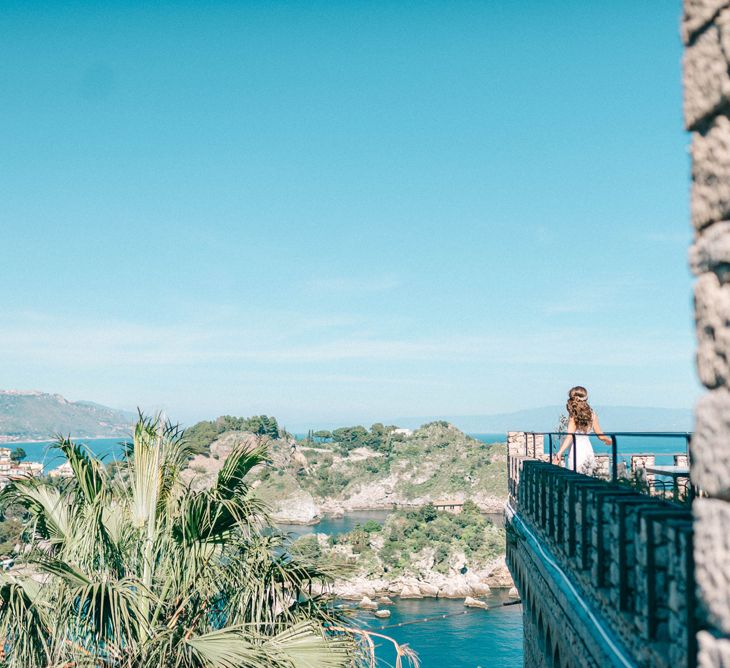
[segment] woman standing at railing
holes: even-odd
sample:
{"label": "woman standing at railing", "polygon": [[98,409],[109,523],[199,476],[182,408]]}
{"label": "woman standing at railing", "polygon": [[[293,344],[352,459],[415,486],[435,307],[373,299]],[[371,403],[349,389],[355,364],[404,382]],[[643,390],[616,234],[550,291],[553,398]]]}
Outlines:
{"label": "woman standing at railing", "polygon": [[611,439],[603,434],[597,416],[588,403],[588,393],[585,387],[575,386],[569,392],[569,397],[566,406],[569,418],[566,436],[556,456],[556,463],[560,463],[565,452],[572,444],[576,452],[571,451],[568,467],[585,474],[590,474],[596,469],[596,462],[592,445],[588,434],[592,431],[604,443],[611,446]]}

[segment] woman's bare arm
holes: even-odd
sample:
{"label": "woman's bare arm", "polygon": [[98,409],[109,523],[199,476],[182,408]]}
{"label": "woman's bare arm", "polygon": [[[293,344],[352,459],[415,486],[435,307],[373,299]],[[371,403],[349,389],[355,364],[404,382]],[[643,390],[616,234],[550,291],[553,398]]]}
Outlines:
{"label": "woman's bare arm", "polygon": [[598,418],[595,412],[593,414],[593,430],[597,437],[603,442],[608,445],[612,444],[612,439],[604,434],[603,433],[599,423]]}
{"label": "woman's bare arm", "polygon": [[564,453],[573,441],[573,437],[572,435],[576,430],[575,422],[571,416],[568,423],[567,430],[568,433],[565,437],[556,456],[558,459],[563,456]]}

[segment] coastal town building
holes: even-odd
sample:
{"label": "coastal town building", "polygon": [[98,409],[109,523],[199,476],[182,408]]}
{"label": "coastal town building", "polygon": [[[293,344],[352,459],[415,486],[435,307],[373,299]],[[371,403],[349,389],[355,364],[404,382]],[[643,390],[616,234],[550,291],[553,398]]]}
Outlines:
{"label": "coastal town building", "polygon": [[42,474],[43,470],[43,464],[32,461],[16,461],[11,458],[12,452],[10,448],[0,448],[0,489],[6,486],[13,478],[22,477],[36,477]]}

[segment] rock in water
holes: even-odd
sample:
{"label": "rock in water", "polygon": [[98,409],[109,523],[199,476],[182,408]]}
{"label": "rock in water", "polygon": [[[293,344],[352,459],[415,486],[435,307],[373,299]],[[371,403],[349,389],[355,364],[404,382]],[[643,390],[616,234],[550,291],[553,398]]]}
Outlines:
{"label": "rock in water", "polygon": [[309,525],[318,523],[321,515],[319,507],[315,504],[311,494],[300,490],[296,494],[276,503],[272,514],[272,518],[276,523],[291,524]]}
{"label": "rock in water", "polygon": [[391,616],[391,612],[389,610],[383,609],[381,610],[376,610],[374,614],[375,614],[376,617],[381,618],[387,618]]}
{"label": "rock in water", "polygon": [[387,596],[382,596],[378,598],[377,599],[377,603],[381,605],[394,605],[394,602]]}
{"label": "rock in water", "polygon": [[519,592],[518,591],[516,587],[512,587],[508,592],[508,596],[515,599],[520,598]]}
{"label": "rock in water", "polygon": [[365,595],[361,600],[359,604],[358,604],[360,609],[369,610],[377,610],[378,604]]}
{"label": "rock in water", "polygon": [[467,607],[479,608],[484,609],[488,609],[487,603],[469,596],[464,599],[464,605]]}

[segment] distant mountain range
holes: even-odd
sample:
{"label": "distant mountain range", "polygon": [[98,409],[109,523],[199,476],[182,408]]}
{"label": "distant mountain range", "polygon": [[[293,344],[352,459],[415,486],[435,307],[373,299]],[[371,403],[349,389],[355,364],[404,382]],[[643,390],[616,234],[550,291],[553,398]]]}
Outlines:
{"label": "distant mountain range", "polygon": [[70,434],[76,437],[114,437],[128,435],[136,416],[132,413],[118,410],[87,401],[70,402],[60,395],[33,391],[0,390],[0,441],[27,441],[51,439],[58,434]]}
{"label": "distant mountain range", "polygon": [[[560,416],[566,412],[565,407],[556,405],[522,410],[515,412],[485,415],[398,418],[394,423],[404,427],[413,428],[433,420],[446,420],[467,433],[502,433],[508,431],[551,431],[557,428]],[[689,409],[650,407],[616,406],[595,406],[602,428],[607,431],[692,431],[694,422],[693,411]]]}

